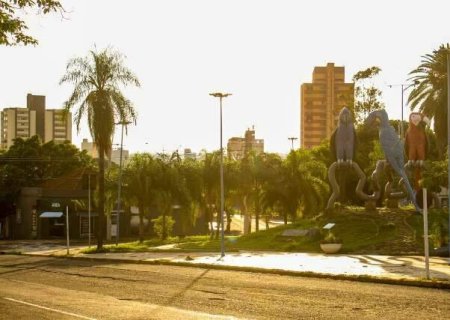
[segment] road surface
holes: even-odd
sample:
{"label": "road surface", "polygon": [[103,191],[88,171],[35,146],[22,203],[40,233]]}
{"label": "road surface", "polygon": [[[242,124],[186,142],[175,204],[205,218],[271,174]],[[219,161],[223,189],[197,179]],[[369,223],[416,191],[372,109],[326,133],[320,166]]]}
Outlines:
{"label": "road surface", "polygon": [[322,279],[296,277],[162,265],[131,264],[12,255],[0,255],[0,319],[450,319],[450,291],[444,290]]}

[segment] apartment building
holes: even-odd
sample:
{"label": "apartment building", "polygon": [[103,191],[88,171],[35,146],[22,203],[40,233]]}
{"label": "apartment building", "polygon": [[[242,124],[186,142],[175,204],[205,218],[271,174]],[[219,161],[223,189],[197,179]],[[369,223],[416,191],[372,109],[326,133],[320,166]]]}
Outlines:
{"label": "apartment building", "polygon": [[13,145],[13,140],[18,137],[25,139],[38,135],[44,143],[49,141],[62,142],[66,140],[72,141],[72,120],[71,113],[65,113],[60,109],[50,109],[46,110],[45,96],[27,94],[27,108],[4,108],[0,115],[1,127],[1,148],[6,149]]}
{"label": "apartment building", "polygon": [[264,139],[255,139],[255,130],[253,126],[252,129],[247,129],[245,133],[244,138],[240,137],[233,137],[228,140],[227,147],[227,151],[228,157],[236,160],[241,159],[249,152],[252,151],[258,154],[264,152]]}
{"label": "apartment building", "polygon": [[301,143],[301,148],[311,148],[318,145],[325,139],[330,138],[332,133],[336,127],[340,110],[345,106],[353,106],[354,84],[345,82],[345,67],[336,67],[333,63],[329,63],[325,66],[316,66],[313,71],[312,79],[312,83],[303,83],[301,86],[301,103],[300,107],[301,120],[300,118],[301,127],[300,131]]}
{"label": "apartment building", "polygon": [[99,157],[98,154],[98,150],[95,144],[95,143],[87,141],[89,140],[85,138],[82,141],[81,145],[81,149],[82,151],[86,151],[88,155],[89,155],[93,158],[96,159]]}
{"label": "apartment building", "polygon": [[44,143],[52,140],[58,143],[59,142],[61,143],[67,140],[72,141],[72,128],[71,124],[72,122],[72,118],[70,113],[65,113],[65,111],[61,109],[50,109],[45,111],[45,136]]}

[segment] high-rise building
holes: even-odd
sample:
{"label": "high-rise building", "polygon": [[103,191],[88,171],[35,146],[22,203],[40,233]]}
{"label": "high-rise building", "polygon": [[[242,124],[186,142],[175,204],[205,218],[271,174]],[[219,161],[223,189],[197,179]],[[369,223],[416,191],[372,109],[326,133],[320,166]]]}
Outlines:
{"label": "high-rise building", "polygon": [[71,113],[64,114],[63,110],[50,109],[48,110],[45,109],[45,96],[41,96],[29,94],[27,96],[27,108],[5,108],[1,113],[1,148],[6,149],[13,145],[13,140],[18,137],[26,139],[36,135],[38,135],[44,143],[49,141],[62,142],[66,140],[72,141],[72,134]]}
{"label": "high-rise building", "polygon": [[56,142],[63,142],[67,140],[70,141],[72,140],[72,128],[71,124],[72,122],[71,113],[67,113],[61,109],[50,109],[45,111],[45,134],[44,143],[52,140]]}
{"label": "high-rise building", "polygon": [[96,146],[94,142],[89,142],[88,139],[84,138],[81,145],[81,149],[82,151],[86,151],[88,155],[95,159],[98,158],[98,151]]}
{"label": "high-rise building", "polygon": [[29,93],[28,95],[27,93],[27,109],[31,110],[36,112],[36,134],[40,137],[42,141],[45,141],[45,111],[46,105],[45,96],[39,95],[33,95]]}
{"label": "high-rise building", "polygon": [[345,106],[350,106],[353,104],[354,88],[354,83],[345,83],[345,67],[336,67],[333,63],[329,63],[324,67],[314,67],[312,83],[303,83],[301,86],[301,117],[300,121],[301,125],[300,134],[302,148],[310,148],[318,145],[325,139],[330,138],[332,133],[336,127],[340,110]]}
{"label": "high-rise building", "polygon": [[249,152],[252,151],[258,154],[264,152],[264,139],[255,139],[255,131],[254,127],[246,130],[244,138],[240,137],[233,137],[228,140],[227,147],[227,151],[228,157],[236,160],[241,159]]}
{"label": "high-rise building", "polygon": [[1,113],[1,144],[2,148],[9,148],[13,143],[13,139],[17,138],[21,138],[26,139],[36,135],[36,111],[25,108],[5,108]]}
{"label": "high-rise building", "polygon": [[[111,152],[110,161],[118,165],[120,165],[121,148],[120,147],[116,149],[113,149]],[[130,150],[122,149],[122,165],[124,166],[128,163],[129,159],[129,151]]]}

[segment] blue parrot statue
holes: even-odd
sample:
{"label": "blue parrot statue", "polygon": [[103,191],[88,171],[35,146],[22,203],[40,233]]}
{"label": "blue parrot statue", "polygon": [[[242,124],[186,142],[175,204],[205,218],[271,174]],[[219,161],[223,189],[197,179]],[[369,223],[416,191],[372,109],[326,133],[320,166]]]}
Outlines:
{"label": "blue parrot statue", "polygon": [[417,212],[421,212],[421,210],[416,202],[414,193],[404,169],[404,148],[403,143],[398,136],[394,128],[390,125],[387,113],[384,109],[371,111],[365,121],[365,125],[372,125],[378,118],[379,122],[379,135],[380,143],[386,159],[395,172],[402,178],[407,190],[410,199],[414,205]]}

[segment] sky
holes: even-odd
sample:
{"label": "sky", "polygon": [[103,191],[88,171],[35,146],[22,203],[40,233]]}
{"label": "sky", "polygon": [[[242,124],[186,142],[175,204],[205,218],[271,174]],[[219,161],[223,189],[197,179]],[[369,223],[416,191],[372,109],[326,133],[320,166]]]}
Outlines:
{"label": "sky", "polygon": [[[399,119],[401,112],[401,87],[387,85],[406,83],[409,72],[419,65],[422,57],[450,40],[450,2],[445,0],[416,1],[390,0],[319,0],[311,1],[287,0],[62,0],[65,12],[48,15],[36,15],[32,9],[23,14],[30,28],[29,33],[39,40],[39,46],[0,47],[0,107],[26,107],[26,93],[46,95],[47,108],[60,108],[71,93],[71,85],[58,85],[69,59],[87,55],[89,50],[111,46],[126,55],[125,65],[135,72],[141,83],[141,88],[123,88],[125,95],[133,102],[138,114],[137,126],[130,126],[124,140],[124,148],[134,152],[167,152],[190,147],[193,152],[218,150],[220,141],[219,101],[208,94],[216,91],[233,93],[223,103],[223,136],[224,146],[230,137],[243,135],[247,128],[255,127],[257,137],[265,140],[265,151],[287,153],[292,145],[287,137],[300,137],[300,84],[311,81],[313,68],[332,62],[339,66],[345,66],[346,81],[350,82],[353,74],[371,66],[378,66],[383,70],[375,82],[383,92],[383,99],[391,119]],[[92,139],[84,124],[78,133],[74,126],[73,143],[79,147],[83,138]],[[114,143],[120,143],[120,130],[116,130]],[[405,120],[410,111],[405,107]]]}

